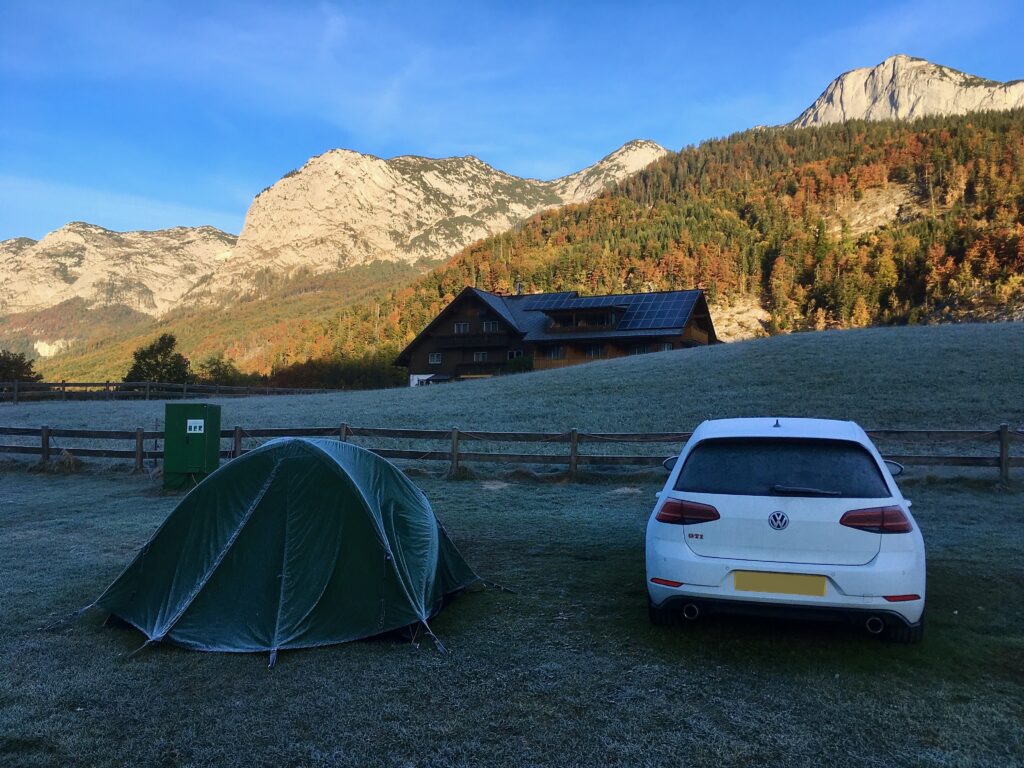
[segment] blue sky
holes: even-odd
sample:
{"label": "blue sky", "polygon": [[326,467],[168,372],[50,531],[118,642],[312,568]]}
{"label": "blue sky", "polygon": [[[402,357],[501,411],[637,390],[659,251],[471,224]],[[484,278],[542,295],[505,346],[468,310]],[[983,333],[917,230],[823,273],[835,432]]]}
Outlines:
{"label": "blue sky", "polygon": [[758,125],[792,120],[840,73],[903,52],[997,80],[1024,78],[1020,31],[1024,23],[1024,3],[988,0],[966,3],[933,2],[783,3],[541,3],[151,2],[0,0],[0,238],[38,237],[72,219],[120,230],[210,224],[237,233],[253,195],[314,155],[339,146],[387,157],[402,154],[437,156],[474,154],[502,171],[549,179],[587,166],[632,138],[650,138],[672,149]]}

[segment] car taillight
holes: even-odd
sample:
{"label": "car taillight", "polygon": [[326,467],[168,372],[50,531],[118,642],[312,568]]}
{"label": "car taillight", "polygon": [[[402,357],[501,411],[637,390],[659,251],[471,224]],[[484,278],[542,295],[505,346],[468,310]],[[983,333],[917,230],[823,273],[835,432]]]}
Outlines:
{"label": "car taillight", "polygon": [[841,517],[840,524],[849,527],[868,532],[887,534],[907,533],[912,531],[911,522],[899,506],[886,506],[848,511]]}
{"label": "car taillight", "polygon": [[653,583],[660,585],[676,588],[683,586],[682,582],[666,579],[654,577],[649,580]]}
{"label": "car taillight", "polygon": [[656,516],[656,520],[666,523],[685,525],[689,525],[708,522],[720,519],[720,515],[714,507],[693,502],[674,499],[669,499],[663,505]]}

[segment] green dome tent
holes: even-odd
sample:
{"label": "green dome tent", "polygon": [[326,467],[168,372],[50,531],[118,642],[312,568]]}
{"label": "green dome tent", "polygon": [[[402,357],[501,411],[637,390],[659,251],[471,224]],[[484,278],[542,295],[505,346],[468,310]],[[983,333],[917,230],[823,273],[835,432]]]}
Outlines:
{"label": "green dome tent", "polygon": [[221,467],[185,496],[133,561],[94,604],[144,633],[150,642],[166,641],[196,650],[241,652],[270,651],[272,665],[279,649],[315,647],[363,638],[414,624],[423,624],[439,610],[445,597],[478,579],[453,545],[422,492],[395,466],[365,449],[335,440],[287,438],[271,441]]}

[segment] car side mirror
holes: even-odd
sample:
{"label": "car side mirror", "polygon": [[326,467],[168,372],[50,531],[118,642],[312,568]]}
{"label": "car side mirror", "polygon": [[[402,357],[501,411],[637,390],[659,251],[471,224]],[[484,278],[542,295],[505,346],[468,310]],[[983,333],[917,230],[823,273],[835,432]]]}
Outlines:
{"label": "car side mirror", "polygon": [[662,466],[668,471],[671,472],[674,468],[680,456],[672,456],[667,458],[662,462]]}
{"label": "car side mirror", "polygon": [[884,461],[891,473],[895,477],[901,475],[904,471],[904,466],[898,462],[891,460],[885,459]]}

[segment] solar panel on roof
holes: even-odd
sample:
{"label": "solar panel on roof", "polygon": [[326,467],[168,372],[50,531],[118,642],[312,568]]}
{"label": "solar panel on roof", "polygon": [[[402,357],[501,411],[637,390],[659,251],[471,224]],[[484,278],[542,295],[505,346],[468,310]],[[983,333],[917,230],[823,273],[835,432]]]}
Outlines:
{"label": "solar panel on roof", "polygon": [[562,303],[575,297],[575,292],[557,292],[559,293],[543,294],[539,295],[528,301],[523,308],[526,310],[545,310],[557,308]]}
{"label": "solar panel on roof", "polygon": [[617,330],[643,330],[660,328],[681,327],[687,320],[699,295],[698,291],[674,292],[581,297],[575,292],[562,292],[538,295],[523,306],[524,310],[538,310],[542,311],[620,307],[625,309],[617,326]]}
{"label": "solar panel on roof", "polygon": [[685,324],[698,295],[694,292],[681,293],[649,294],[638,296],[624,315],[617,327],[618,330],[638,330],[658,328],[679,327]]}

